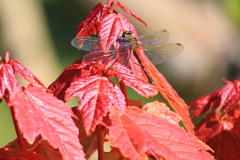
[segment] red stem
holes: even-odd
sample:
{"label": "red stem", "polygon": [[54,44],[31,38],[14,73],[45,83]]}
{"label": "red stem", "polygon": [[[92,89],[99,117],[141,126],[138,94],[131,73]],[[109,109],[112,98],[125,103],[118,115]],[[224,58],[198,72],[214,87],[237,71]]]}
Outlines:
{"label": "red stem", "polygon": [[112,5],[108,7],[111,7],[109,8],[109,12],[112,13],[113,12],[113,8],[116,6],[118,2],[118,0],[117,1],[115,4],[114,1],[115,0],[113,0],[111,4]]}
{"label": "red stem", "polygon": [[10,109],[11,112],[14,125],[17,136],[17,137],[21,150],[26,150],[26,147],[25,147],[22,135],[18,127],[16,119],[14,112],[13,106],[11,106]]}
{"label": "red stem", "polygon": [[104,142],[105,130],[104,126],[98,125],[97,128],[97,136],[98,150],[98,160],[104,160],[104,146],[103,148]]}
{"label": "red stem", "polygon": [[121,91],[122,91],[125,97],[126,105],[129,106],[128,96],[126,86],[123,82],[119,82],[120,84]]}

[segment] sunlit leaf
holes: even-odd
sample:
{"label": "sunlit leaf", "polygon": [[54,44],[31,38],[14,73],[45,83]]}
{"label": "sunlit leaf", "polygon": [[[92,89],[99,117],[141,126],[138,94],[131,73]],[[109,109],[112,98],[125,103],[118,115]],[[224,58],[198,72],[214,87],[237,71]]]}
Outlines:
{"label": "sunlit leaf", "polygon": [[175,159],[188,160],[204,159],[213,160],[212,156],[205,150],[210,148],[198,140],[193,134],[186,132],[183,128],[173,124],[164,118],[159,117],[139,109],[135,108],[136,109],[127,110],[126,113],[121,115],[116,109],[112,109],[110,114],[109,127],[108,139],[111,143],[111,146],[119,149],[124,157],[131,159],[138,160],[147,159],[147,157],[153,157],[156,159],[161,159],[177,160]]}
{"label": "sunlit leaf", "polygon": [[17,84],[17,82],[14,72],[12,68],[9,64],[1,64],[0,62],[0,99],[2,99],[5,94],[6,89],[9,93],[11,98],[13,98],[15,93],[15,89]]}
{"label": "sunlit leaf", "polygon": [[84,126],[87,133],[88,134],[90,134],[95,128],[97,124],[99,124],[102,119],[107,113],[110,107],[115,106],[121,111],[119,112],[124,112],[125,104],[125,98],[118,86],[110,81],[105,77],[97,76],[88,76],[90,77],[76,79],[72,82],[70,86],[67,90],[66,92],[67,92],[66,96],[68,97],[72,97],[77,96],[78,98],[79,104],[78,109],[81,113],[82,114],[82,118],[84,121]]}
{"label": "sunlit leaf", "polygon": [[99,28],[100,26],[100,30],[99,35],[101,39],[101,45],[103,46],[103,50],[107,50],[106,51],[113,45],[117,45],[115,43],[117,38],[120,37],[122,37],[123,32],[128,31],[132,31],[136,37],[138,35],[136,31],[134,26],[130,23],[128,19],[126,19],[124,15],[120,13],[116,14],[117,13],[112,13],[110,14],[109,14],[102,19]]}
{"label": "sunlit leaf", "polygon": [[31,72],[26,68],[25,68],[19,60],[13,60],[12,65],[16,73],[18,73],[25,79],[32,84],[37,85],[39,85],[43,87],[44,88],[45,88],[41,81]]}
{"label": "sunlit leaf", "polygon": [[160,102],[156,101],[152,102],[151,102],[144,105],[142,109],[159,117],[165,118],[166,119],[171,123],[178,125],[178,124],[181,119],[181,117],[179,115],[172,111],[170,111],[169,107],[167,107],[165,103]]}
{"label": "sunlit leaf", "polygon": [[78,130],[70,117],[73,115],[71,109],[66,106],[63,102],[59,100],[55,97],[39,88],[29,85],[28,88],[18,87],[14,99],[7,104],[12,107],[13,107],[18,124],[19,128],[23,131],[23,136],[29,143],[33,143],[37,136],[41,135],[42,137],[47,139],[50,144],[55,148],[58,148],[65,159],[85,159],[83,151],[81,146],[78,141]]}
{"label": "sunlit leaf", "polygon": [[100,18],[104,15],[105,8],[108,7],[102,3],[98,3],[94,8],[89,14],[86,20],[82,22],[81,23],[77,28],[77,33],[76,37],[81,36],[91,36],[93,34],[98,34],[99,30],[98,27],[100,20],[99,22]]}
{"label": "sunlit leaf", "polygon": [[194,118],[203,115],[207,112],[213,109],[221,110],[224,105],[233,97],[236,93],[235,87],[233,83],[225,80],[226,84],[220,89],[212,93],[205,96],[201,97],[194,101],[189,104],[189,107],[195,108],[194,109],[191,114],[191,118]]}

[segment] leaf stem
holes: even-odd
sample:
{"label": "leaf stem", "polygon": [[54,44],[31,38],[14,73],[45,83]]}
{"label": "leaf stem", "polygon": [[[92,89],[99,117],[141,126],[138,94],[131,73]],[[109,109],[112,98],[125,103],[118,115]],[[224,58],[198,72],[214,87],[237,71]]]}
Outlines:
{"label": "leaf stem", "polygon": [[104,146],[103,148],[104,142],[105,130],[104,126],[100,125],[98,125],[97,128],[97,136],[98,150],[98,160],[104,160]]}
{"label": "leaf stem", "polygon": [[123,82],[120,81],[119,84],[120,82],[120,86],[121,90],[123,93],[125,97],[126,105],[129,106],[128,96],[126,86]]}
{"label": "leaf stem", "polygon": [[26,150],[26,147],[25,147],[22,135],[18,127],[16,118],[14,112],[13,106],[10,106],[10,110],[11,112],[14,125],[17,136],[18,141],[21,149],[24,150]]}

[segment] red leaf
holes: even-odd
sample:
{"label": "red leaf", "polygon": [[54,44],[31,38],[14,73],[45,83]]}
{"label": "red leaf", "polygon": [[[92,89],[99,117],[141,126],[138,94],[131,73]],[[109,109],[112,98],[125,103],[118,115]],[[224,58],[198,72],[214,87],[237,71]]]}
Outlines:
{"label": "red leaf", "polygon": [[178,125],[178,124],[181,119],[181,117],[174,112],[170,111],[171,110],[167,107],[165,103],[159,102],[157,101],[153,101],[155,102],[151,102],[144,105],[142,109],[150,113],[155,115],[156,116],[161,117],[166,119],[171,123]]}
{"label": "red leaf", "polygon": [[155,85],[161,89],[157,91],[159,91],[169,103],[171,106],[177,113],[182,119],[182,121],[184,125],[189,132],[194,133],[193,127],[194,129],[194,127],[192,123],[190,117],[189,119],[188,107],[186,104],[172,87],[167,81],[164,77],[155,67],[148,59],[141,48],[140,48],[135,49],[135,50],[138,57],[142,63],[142,64],[146,70],[146,71],[150,76],[153,80]]}
{"label": "red leaf", "polygon": [[125,18],[123,14],[119,13],[118,14],[114,13],[109,14],[101,19],[100,26],[99,25],[100,30],[99,35],[101,39],[101,43],[103,50],[107,51],[112,45],[115,45],[117,47],[116,43],[115,43],[117,38],[120,37],[122,37],[123,32],[128,31],[132,31],[135,36],[139,36],[138,35],[134,26]]}
{"label": "red leaf", "polygon": [[16,80],[14,72],[12,68],[9,64],[4,64],[0,63],[0,100],[2,99],[5,94],[6,89],[9,93],[10,98],[11,100],[14,96],[17,83],[17,80]]}
{"label": "red leaf", "polygon": [[138,160],[147,159],[148,156],[157,159],[163,158],[164,159],[175,160],[180,159],[182,160],[213,159],[209,153],[204,150],[209,149],[206,145],[196,139],[196,137],[190,133],[187,132],[182,128],[169,122],[165,119],[146,112],[142,110],[136,108],[133,110],[126,110],[126,114],[120,115],[116,109],[112,109],[110,113],[109,128],[108,139],[113,147],[119,148],[123,156],[131,159]]}
{"label": "red leaf", "polygon": [[66,93],[66,97],[71,97],[76,96],[80,99],[78,100],[79,104],[78,109],[80,111],[82,115],[82,119],[84,120],[84,127],[88,135],[95,129],[96,125],[100,123],[102,119],[107,113],[110,107],[115,106],[121,111],[119,112],[124,112],[125,105],[125,98],[121,91],[115,84],[110,81],[105,77],[97,76],[90,76],[90,77],[75,79],[67,90]]}
{"label": "red leaf", "polygon": [[19,150],[17,151],[10,151],[2,149],[0,149],[0,159],[5,160],[18,160],[22,159],[25,160],[23,159],[32,160],[45,160],[41,155],[28,151]]}
{"label": "red leaf", "polygon": [[[235,87],[233,83],[225,80],[226,84],[225,86],[224,86],[220,89],[212,93],[205,96],[201,97],[194,101],[189,104],[189,107],[193,107],[194,109],[191,114],[191,118],[199,117],[199,116],[203,115],[207,112],[213,109],[215,109],[218,111],[222,109],[222,108],[236,93]],[[212,108],[213,107],[215,108]]]}
{"label": "red leaf", "polygon": [[235,108],[239,106],[240,98],[240,93],[238,93],[234,95],[233,96],[226,104],[223,108],[222,111],[222,115],[220,116],[223,116],[228,112],[230,111],[231,113],[231,111],[237,109]]}
{"label": "red leaf", "polygon": [[23,66],[21,62],[17,60],[13,60],[12,62],[12,66],[14,69],[16,73],[18,73],[25,79],[29,82],[34,85],[39,85],[43,87],[44,89],[45,87],[39,79],[33,75],[33,73],[31,72]]}
{"label": "red leaf", "polygon": [[79,60],[75,62],[71,65],[65,68],[64,72],[49,86],[49,92],[53,93],[53,95],[64,101],[68,101],[71,97],[67,97],[65,96],[65,92],[72,82],[81,77],[85,77],[96,74],[101,75],[103,70],[105,70],[105,66],[99,63],[93,63],[95,62],[87,63],[81,63],[82,59],[79,59]]}
{"label": "red leaf", "polygon": [[239,118],[235,120],[231,117],[226,117],[220,121],[219,117],[220,118],[217,114],[213,112],[213,113],[209,114],[207,118],[202,121],[198,126],[198,128],[196,131],[196,136],[210,146],[214,151],[214,153],[212,153],[217,160],[235,160],[239,159],[240,155],[240,127],[239,129],[240,120]]}
{"label": "red leaf", "polygon": [[95,7],[89,14],[86,20],[84,21],[79,25],[77,29],[77,33],[76,37],[81,36],[91,36],[93,34],[98,34],[99,32],[99,28],[98,30],[100,20],[104,14],[104,12],[108,6],[107,6],[102,3],[98,3]]}
{"label": "red leaf", "polygon": [[22,65],[20,61],[10,59],[10,55],[7,51],[6,54],[5,59],[2,59],[2,57],[0,57],[0,60],[4,62],[2,64],[0,61],[0,100],[4,95],[6,90],[7,91],[8,91],[10,95],[10,99],[15,96],[14,95],[15,90],[17,83],[16,74],[18,73],[22,75],[22,77],[32,84],[37,85],[39,85],[45,88],[43,84],[28,70]]}
{"label": "red leaf", "polygon": [[13,100],[8,104],[14,108],[15,115],[18,119],[18,124],[19,128],[23,131],[23,136],[29,143],[33,143],[36,137],[41,134],[53,147],[58,148],[65,159],[85,159],[84,154],[80,145],[78,141],[78,130],[71,119],[72,113],[71,109],[66,106],[63,102],[59,100],[55,97],[45,92],[41,89],[36,87],[28,86],[28,88],[17,88],[15,96]]}
{"label": "red leaf", "polygon": [[123,66],[118,63],[116,63],[113,67],[113,71],[118,79],[118,80],[123,82],[128,86],[132,88],[139,94],[142,96],[148,98],[157,95],[158,91],[157,91],[155,86],[151,84],[145,82],[133,76],[130,72],[131,72],[127,67]]}
{"label": "red leaf", "polygon": [[[137,36],[136,30],[135,29],[133,25],[121,14],[117,14],[116,14],[117,12],[113,10],[114,6],[118,6],[123,10],[138,20],[142,22],[146,26],[148,25],[139,17],[128,8],[127,7],[122,5],[119,1],[116,3],[108,1],[108,6],[107,6],[102,3],[97,4],[94,9],[90,12],[86,20],[81,23],[78,27],[77,29],[77,33],[76,37],[81,36],[90,36],[93,34],[98,34],[102,29],[106,25],[110,25],[107,23],[112,23],[113,21],[117,22],[113,24],[123,24],[121,29],[121,26],[113,25],[113,29],[111,33],[113,34],[115,29],[115,31],[120,30],[129,31],[133,31],[136,36]],[[115,21],[116,15],[118,15],[119,20]],[[106,37],[111,37],[108,35],[111,35],[109,31]],[[99,36],[101,37],[105,33],[101,34],[100,32]]]}
{"label": "red leaf", "polygon": [[134,13],[127,7],[121,4],[119,0],[117,3],[117,4],[119,7],[127,13],[141,22],[147,27],[147,23],[145,22],[139,17]]}

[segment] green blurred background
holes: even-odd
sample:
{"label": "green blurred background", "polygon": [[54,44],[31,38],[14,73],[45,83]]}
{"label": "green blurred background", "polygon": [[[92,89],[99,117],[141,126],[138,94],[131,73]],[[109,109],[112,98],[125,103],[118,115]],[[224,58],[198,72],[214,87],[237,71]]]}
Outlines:
{"label": "green blurred background", "polygon": [[[168,0],[170,1],[160,0],[143,1],[135,0],[121,0],[122,4],[128,7],[149,24],[147,28],[138,21],[125,14],[135,26],[139,33],[139,35],[153,32],[163,29],[167,29],[171,35],[170,42],[178,42],[184,45],[185,51],[180,55],[158,66],[157,67],[184,100],[188,103],[200,96],[212,92],[220,87],[224,84],[222,78],[224,77],[229,80],[239,77],[239,65],[240,59],[239,54],[240,0],[180,0]],[[82,22],[97,3],[102,2],[106,4],[106,1],[94,0],[89,1],[85,0],[10,0],[0,0],[0,55],[4,56],[7,49],[10,53],[12,59],[18,59],[41,80],[47,86],[57,78],[64,68],[85,54],[87,52],[79,51],[70,45],[70,41],[74,38],[77,25]],[[15,138],[15,134],[9,109],[4,103],[0,103],[0,148]],[[154,100],[162,100],[160,95],[150,99],[144,99],[131,90],[129,90],[129,94],[130,98],[143,101],[143,103]],[[27,85],[21,80],[19,80],[19,85]],[[117,11],[123,13],[118,7]]]}

